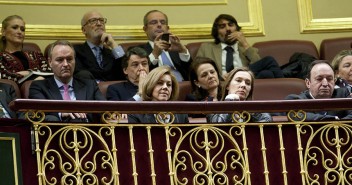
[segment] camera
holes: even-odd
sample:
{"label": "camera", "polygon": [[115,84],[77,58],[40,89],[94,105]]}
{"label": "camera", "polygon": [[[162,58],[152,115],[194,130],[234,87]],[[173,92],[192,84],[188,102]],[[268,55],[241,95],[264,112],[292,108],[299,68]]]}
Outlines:
{"label": "camera", "polygon": [[161,40],[165,40],[163,41],[169,42],[169,38],[170,34],[168,33],[163,33],[161,37]]}

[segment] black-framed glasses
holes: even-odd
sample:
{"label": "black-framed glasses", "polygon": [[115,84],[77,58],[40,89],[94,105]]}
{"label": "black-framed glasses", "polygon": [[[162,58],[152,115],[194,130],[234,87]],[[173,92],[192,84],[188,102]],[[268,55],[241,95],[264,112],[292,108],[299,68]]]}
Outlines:
{"label": "black-framed glasses", "polygon": [[107,18],[92,18],[88,20],[83,26],[88,25],[86,24],[94,25],[98,23],[98,21],[102,24],[106,24],[107,20]]}

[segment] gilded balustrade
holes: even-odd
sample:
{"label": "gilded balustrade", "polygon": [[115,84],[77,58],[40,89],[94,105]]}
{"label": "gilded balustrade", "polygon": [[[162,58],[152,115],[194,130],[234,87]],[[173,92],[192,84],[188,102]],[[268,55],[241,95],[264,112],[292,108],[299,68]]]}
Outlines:
{"label": "gilded balustrade", "polygon": [[[67,102],[24,100],[16,100],[12,106],[17,110],[26,111],[35,131],[35,151],[37,155],[38,180],[39,184],[184,184],[352,184],[352,143],[351,139],[352,129],[350,121],[304,122],[305,116],[304,110],[313,110],[322,105],[329,105],[321,109],[351,109],[349,100],[319,101],[289,101],[217,103],[210,103],[202,102],[193,104],[188,102],[168,103],[144,103],[128,102],[124,103],[108,102]],[[213,124],[201,123],[177,124],[173,123],[147,124],[135,124],[121,123],[119,119],[112,116],[130,112],[135,113],[150,112],[162,114],[185,113],[214,113],[227,112],[245,115],[241,119],[246,122]],[[69,110],[88,111],[87,105],[95,105],[93,112],[104,112],[101,123],[48,123],[43,121],[46,112]],[[248,123],[250,112],[276,112],[279,111],[291,111],[293,116],[300,116],[300,120],[291,118],[285,122],[261,123]],[[32,106],[35,101],[36,109]],[[297,106],[303,109],[296,110]]]}

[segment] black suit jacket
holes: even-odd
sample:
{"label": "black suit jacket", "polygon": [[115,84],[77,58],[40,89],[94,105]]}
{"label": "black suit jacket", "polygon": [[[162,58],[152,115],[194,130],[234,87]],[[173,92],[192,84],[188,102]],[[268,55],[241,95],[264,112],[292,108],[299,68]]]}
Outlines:
{"label": "black suit jacket", "polygon": [[[156,118],[155,120],[154,114],[129,114],[128,117],[128,123],[157,123]],[[186,114],[175,114],[174,113],[175,117],[174,123],[189,123],[188,115]]]}
{"label": "black suit jacket", "polygon": [[9,114],[12,117],[10,118],[15,118],[17,117],[15,113],[9,109],[8,105],[11,101],[16,99],[16,93],[14,87],[12,85],[4,83],[0,83],[0,100],[1,104],[4,108]]}
{"label": "black suit jacket", "polygon": [[[43,80],[37,80],[32,82],[29,91],[29,99],[42,99],[59,100],[63,100],[62,96],[59,89],[53,77]],[[82,79],[74,78],[72,83],[75,96],[77,100],[105,100],[104,96],[101,93],[97,84],[94,80],[86,79]],[[59,114],[57,113],[46,114],[46,121],[60,121]],[[90,114],[88,114],[88,120],[93,122],[93,116]],[[73,121],[71,120],[62,120],[65,121]]]}
{"label": "black suit jacket", "polygon": [[[182,61],[179,56],[179,53],[174,51],[170,51],[169,54],[173,63],[175,67],[181,74],[184,80],[187,81],[189,78],[189,66],[190,68],[191,61],[185,62]],[[153,49],[149,42],[148,43],[138,46],[146,50],[148,54],[152,53]],[[150,65],[150,71],[155,68],[159,66],[157,65],[153,65],[151,62]],[[192,60],[191,58],[190,60]]]}
{"label": "black suit jacket", "polygon": [[102,81],[125,80],[125,76],[122,69],[121,62],[121,58],[117,59],[114,58],[110,49],[104,47],[102,51],[103,61],[103,69],[99,67],[94,54],[89,46],[86,41],[85,43],[76,45],[74,45],[74,50],[75,48],[76,55],[75,59],[76,59],[75,73],[79,72],[83,70],[89,71],[94,77],[94,78]]}
{"label": "black suit jacket", "polygon": [[106,96],[108,100],[121,101],[126,101],[130,99],[136,94],[138,90],[138,86],[135,85],[129,81],[125,81],[127,82],[121,82],[113,84],[108,86]]}
{"label": "black suit jacket", "polygon": [[[306,112],[306,121],[328,120],[335,120],[335,116],[336,116],[341,119],[352,119],[352,111],[350,110],[342,110],[338,111],[326,111]],[[338,88],[340,89],[335,89],[333,93],[331,98],[346,98],[350,97],[350,94],[347,88]],[[289,100],[300,99],[313,99],[310,94],[308,89],[305,91],[298,95],[294,94],[288,95],[285,99]],[[291,117],[295,119],[297,119],[292,116]],[[298,117],[297,120],[299,120]]]}

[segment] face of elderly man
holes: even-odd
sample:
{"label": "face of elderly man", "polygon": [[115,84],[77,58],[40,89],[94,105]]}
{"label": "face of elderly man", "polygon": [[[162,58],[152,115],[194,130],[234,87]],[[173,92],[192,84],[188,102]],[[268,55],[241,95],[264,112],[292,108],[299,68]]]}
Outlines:
{"label": "face of elderly man", "polygon": [[332,95],[334,88],[335,84],[334,77],[334,72],[332,68],[327,64],[323,63],[319,63],[314,66],[313,67],[310,74],[310,79],[306,79],[306,85],[310,92],[313,97],[317,99],[330,98],[332,97]]}

